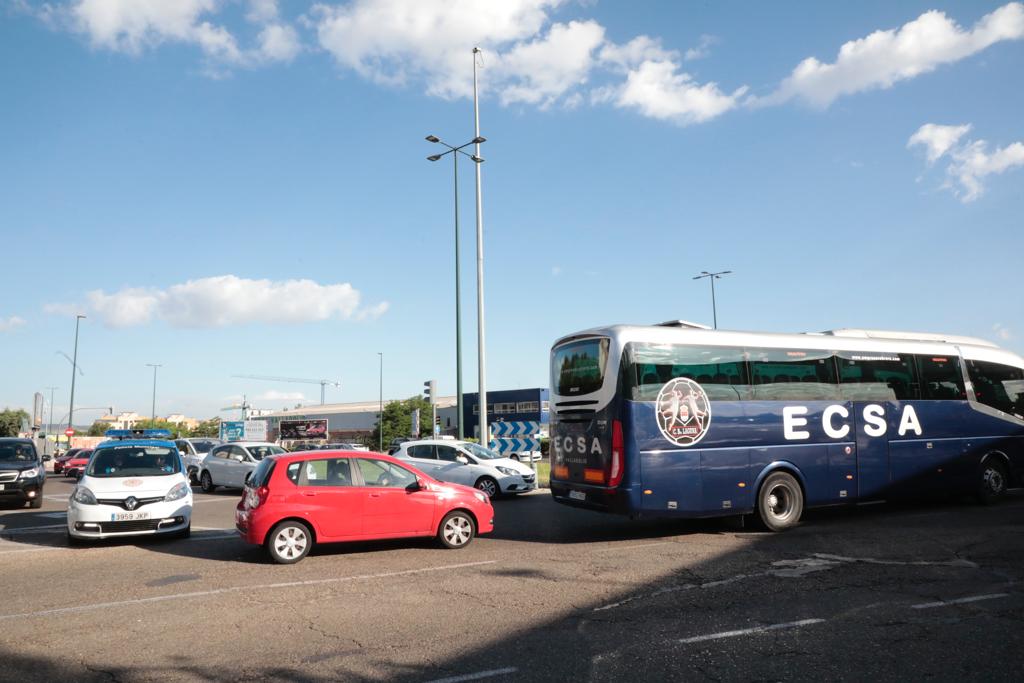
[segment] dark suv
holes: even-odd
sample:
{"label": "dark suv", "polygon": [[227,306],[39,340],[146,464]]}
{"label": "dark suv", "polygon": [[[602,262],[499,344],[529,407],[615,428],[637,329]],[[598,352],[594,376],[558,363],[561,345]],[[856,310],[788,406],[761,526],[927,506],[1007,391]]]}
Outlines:
{"label": "dark suv", "polygon": [[43,500],[43,486],[45,479],[45,468],[31,439],[13,438],[0,438],[0,501],[16,500],[21,503],[28,502],[32,508],[40,508]]}

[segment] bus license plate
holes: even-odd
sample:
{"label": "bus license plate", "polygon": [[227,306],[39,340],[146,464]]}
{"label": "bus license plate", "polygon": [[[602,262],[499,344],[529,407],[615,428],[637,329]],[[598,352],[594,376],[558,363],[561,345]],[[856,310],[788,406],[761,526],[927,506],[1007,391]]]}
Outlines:
{"label": "bus license plate", "polygon": [[116,513],[112,514],[112,521],[128,521],[143,520],[148,518],[148,512],[127,512],[123,513]]}
{"label": "bus license plate", "polygon": [[586,494],[583,492],[574,490],[569,492],[569,496],[571,499],[583,501],[586,500]]}

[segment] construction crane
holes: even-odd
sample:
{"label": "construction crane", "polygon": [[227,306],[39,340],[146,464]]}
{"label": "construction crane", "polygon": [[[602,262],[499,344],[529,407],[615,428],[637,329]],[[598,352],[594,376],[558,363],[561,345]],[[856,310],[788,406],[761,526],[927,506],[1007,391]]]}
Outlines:
{"label": "construction crane", "polygon": [[325,400],[325,386],[340,387],[341,385],[340,381],[324,379],[310,379],[254,375],[232,375],[232,377],[237,378],[251,379],[268,381],[294,383],[319,384],[321,391],[321,399],[320,404],[324,406]]}
{"label": "construction crane", "polygon": [[241,403],[236,403],[226,407],[222,407],[221,411],[240,409],[241,411],[242,421],[246,420],[248,409],[252,408],[251,404],[247,402],[246,397],[243,395]]}

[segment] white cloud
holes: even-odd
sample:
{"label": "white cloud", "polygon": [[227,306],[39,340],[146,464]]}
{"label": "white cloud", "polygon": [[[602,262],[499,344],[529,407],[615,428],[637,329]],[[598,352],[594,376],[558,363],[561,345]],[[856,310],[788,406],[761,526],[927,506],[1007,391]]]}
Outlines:
{"label": "white cloud", "polygon": [[0,317],[0,332],[8,332],[23,326],[26,324],[25,320],[17,316],[12,316],[5,319]]}
{"label": "white cloud", "polygon": [[301,41],[295,29],[287,24],[267,24],[258,35],[258,53],[265,61],[278,61],[287,62],[292,60],[302,49]]}
{"label": "white cloud", "polygon": [[207,56],[230,62],[240,62],[243,56],[232,35],[222,27],[213,25],[201,18],[218,10],[218,0],[74,0],[68,7],[75,29],[87,34],[94,46],[137,54],[145,48],[154,47],[166,41],[197,44]]}
{"label": "white cloud", "polygon": [[863,38],[847,42],[841,46],[835,62],[824,63],[813,57],[803,60],[773,94],[761,99],[751,98],[754,104],[776,104],[793,99],[800,99],[818,108],[826,108],[839,97],[872,89],[888,88],[896,83],[934,70],[941,65],[955,62],[970,56],[998,42],[1024,38],[1024,3],[1011,2],[984,16],[969,30],[965,30],[942,12],[934,10],[928,11],[898,29],[878,30]]}
{"label": "white cloud", "polygon": [[689,74],[681,72],[677,64],[671,61],[645,61],[636,68],[629,71],[625,84],[618,88],[604,91],[603,96],[610,98],[617,106],[634,109],[646,116],[684,125],[706,122],[736,107],[747,90],[745,86],[730,93],[722,92],[715,83],[698,84]]}
{"label": "white cloud", "polygon": [[272,390],[268,390],[254,397],[254,400],[261,401],[276,401],[280,400],[289,401],[297,401],[304,402],[308,400],[302,392],[291,392]]}
{"label": "white cloud", "polygon": [[1012,340],[1013,336],[1010,330],[1000,323],[995,323],[992,328],[997,337],[1002,341],[1007,341]]}
{"label": "white cloud", "polygon": [[933,163],[955,145],[963,135],[970,131],[972,125],[949,126],[928,123],[922,126],[912,135],[907,144],[908,149],[918,144],[926,148],[927,159],[929,163]]}
{"label": "white cloud", "polygon": [[[508,0],[479,3],[468,0],[357,0],[342,6],[316,4],[312,11],[320,45],[331,54],[339,65],[375,82],[399,87],[421,80],[428,94],[447,98],[464,97],[472,93],[471,45],[482,47],[486,61],[479,73],[482,91],[495,93],[503,104],[524,103],[547,107],[557,104],[570,109],[589,99],[592,104],[610,103],[682,125],[706,121],[735,107],[745,88],[726,95],[713,83],[701,84],[679,69],[684,58],[649,36],[638,36],[621,45],[606,40],[604,26],[593,20],[549,24],[551,12],[564,4],[566,0]],[[714,40],[706,35],[701,41],[704,50]]]}
{"label": "white cloud", "polygon": [[945,126],[934,124],[925,124],[912,135],[907,146],[925,146],[929,164],[948,156],[949,162],[945,169],[947,177],[943,187],[949,189],[964,203],[974,202],[985,192],[983,182],[988,176],[1001,174],[1018,167],[1024,167],[1024,142],[1015,142],[990,152],[988,142],[984,140],[968,140],[960,145],[959,141],[972,126]]}
{"label": "white cloud", "polygon": [[501,57],[496,67],[499,75],[506,74],[511,82],[502,89],[500,99],[503,104],[522,102],[547,106],[573,88],[584,84],[595,62],[593,54],[604,42],[604,28],[595,21],[578,22],[574,21],[567,24],[554,24],[546,35],[528,43],[519,43]]}
{"label": "white cloud", "polygon": [[[125,288],[109,294],[99,289],[86,293],[86,310],[107,326],[117,328],[141,325],[158,318],[174,327],[193,328],[222,327],[255,323],[276,324],[293,324],[334,319],[363,319],[379,317],[388,309],[385,301],[366,309],[360,309],[360,293],[348,283],[323,285],[307,279],[278,281],[245,279],[230,274],[193,280],[164,289],[146,288]],[[62,311],[67,307],[61,303],[46,306],[47,311]]]}
{"label": "white cloud", "polygon": [[710,47],[718,41],[715,36],[705,34],[700,36],[698,45],[694,48],[687,49],[683,56],[684,60],[689,61],[706,58],[710,55]]}

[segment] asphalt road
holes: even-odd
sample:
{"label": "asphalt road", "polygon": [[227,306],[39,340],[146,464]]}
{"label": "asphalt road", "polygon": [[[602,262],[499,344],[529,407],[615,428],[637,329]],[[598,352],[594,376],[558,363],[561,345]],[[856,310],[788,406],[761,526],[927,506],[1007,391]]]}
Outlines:
{"label": "asphalt road", "polygon": [[554,505],[545,491],[496,503],[496,532],[459,551],[443,550],[427,539],[321,548],[295,566],[275,566],[236,538],[232,529],[237,492],[197,494],[191,540],[120,542],[85,548],[66,547],[62,514],[71,483],[51,477],[43,510],[0,509],[0,681],[109,681],[552,680],[1024,680],[1024,491],[991,508],[957,501],[940,504],[884,505],[808,513],[802,526],[784,534],[755,533],[727,520],[645,524]]}

